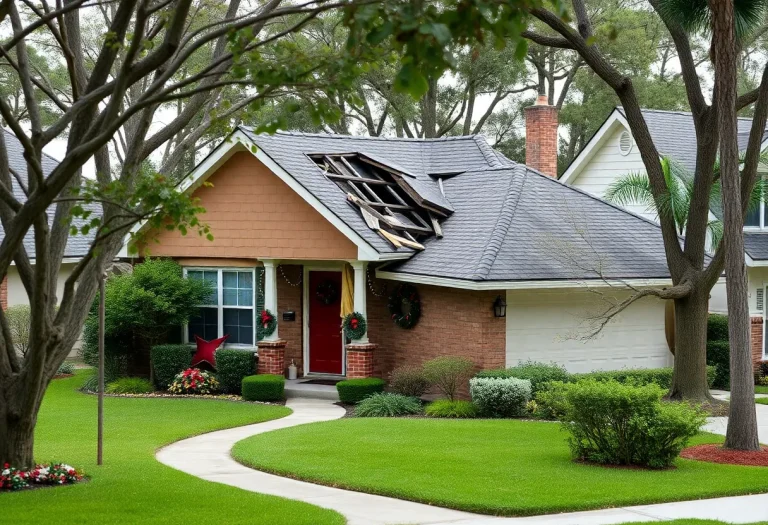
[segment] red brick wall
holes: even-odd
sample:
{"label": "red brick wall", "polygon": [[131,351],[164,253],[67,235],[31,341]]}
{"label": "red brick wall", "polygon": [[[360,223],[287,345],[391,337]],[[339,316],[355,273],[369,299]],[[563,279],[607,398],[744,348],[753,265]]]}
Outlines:
{"label": "red brick wall", "polygon": [[758,366],[763,360],[763,317],[751,317],[751,342],[752,360],[756,370]]}
{"label": "red brick wall", "polygon": [[475,362],[477,370],[505,367],[505,319],[494,317],[492,305],[499,291],[471,291],[423,285],[417,285],[422,307],[421,317],[417,325],[410,329],[400,328],[392,322],[387,306],[387,296],[397,286],[396,282],[373,279],[373,287],[378,292],[387,284],[388,292],[382,297],[377,297],[368,289],[368,329],[370,342],[379,345],[374,352],[374,376],[386,378],[394,367],[406,364],[416,365],[438,356],[451,355],[468,357]]}
{"label": "red brick wall", "polygon": [[[282,269],[277,267],[277,286],[278,312],[274,312],[278,318],[279,334],[280,338],[286,341],[285,356],[285,367],[289,366],[293,358],[298,369],[299,378],[303,373],[303,349],[302,345],[303,327],[302,309],[303,293],[303,283],[296,286],[291,286],[286,279],[290,280],[294,284],[301,281],[303,273],[303,265],[283,265]],[[296,315],[296,321],[283,321],[282,314],[287,311],[294,311]]]}
{"label": "red brick wall", "polygon": [[7,296],[8,288],[7,276],[5,276],[0,283],[0,306],[3,310],[7,309],[8,305]]}
{"label": "red brick wall", "polygon": [[535,105],[525,108],[526,130],[526,165],[535,169],[553,178],[557,178],[558,114],[556,107],[548,105],[546,96],[540,95]]}

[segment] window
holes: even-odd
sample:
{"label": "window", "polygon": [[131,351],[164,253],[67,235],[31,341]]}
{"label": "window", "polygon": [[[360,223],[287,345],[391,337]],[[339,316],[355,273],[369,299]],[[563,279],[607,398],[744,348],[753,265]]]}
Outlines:
{"label": "window", "polygon": [[744,223],[745,228],[753,228],[768,229],[768,201],[767,203],[764,197],[760,205],[748,210]]}
{"label": "window", "polygon": [[623,131],[620,136],[619,141],[619,150],[621,155],[626,156],[631,152],[633,144],[631,134],[627,131]]}
{"label": "window", "polygon": [[191,269],[185,269],[186,278],[204,280],[211,283],[213,289],[205,304],[200,305],[200,315],[188,323],[186,334],[187,342],[193,342],[196,335],[208,341],[228,334],[227,345],[253,346],[255,341],[255,325],[256,269]]}

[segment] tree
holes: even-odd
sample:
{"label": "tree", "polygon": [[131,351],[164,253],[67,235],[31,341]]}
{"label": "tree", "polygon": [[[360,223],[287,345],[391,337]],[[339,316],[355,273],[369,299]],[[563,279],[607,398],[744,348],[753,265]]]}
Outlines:
{"label": "tree", "polygon": [[[15,263],[31,305],[29,350],[21,360],[17,354],[5,314],[0,310],[0,462],[24,468],[33,464],[33,436],[39,407],[48,384],[80,334],[101,274],[123,245],[123,236],[139,221],[149,225],[148,231],[166,228],[212,237],[210,229],[195,216],[201,209],[195,200],[177,191],[172,176],[154,171],[149,156],[169,141],[178,144],[191,130],[206,129],[205,118],[216,115],[220,108],[211,109],[232,85],[244,89],[243,109],[259,105],[282,90],[346,90],[374,48],[386,40],[401,59],[394,86],[417,97],[427,92],[430,79],[436,78],[454,62],[447,48],[476,41],[479,35],[492,35],[498,40],[518,38],[525,26],[525,13],[536,1],[446,0],[443,10],[431,4],[404,0],[310,0],[301,4],[269,0],[254,7],[236,0],[212,3],[208,0],[125,0],[118,2],[71,0],[57,5],[25,3],[22,11],[13,0],[0,4],[0,24],[8,29],[9,39],[0,44],[0,55],[21,84],[25,113],[16,116],[4,98],[0,97],[0,114],[21,145],[27,165],[27,179],[10,168],[4,133],[0,133],[0,220],[5,234],[0,244],[0,275],[5,276],[11,263]],[[325,12],[344,10],[344,23],[350,28],[347,51],[339,59],[319,62],[296,49],[289,36]],[[28,42],[31,35],[47,42],[47,51],[66,65],[65,96],[49,88],[50,83],[31,64]],[[64,284],[61,297],[57,297],[57,277],[69,235],[95,230],[95,239]],[[67,146],[61,162],[48,172],[43,172],[42,149],[53,140],[66,136]],[[85,53],[86,22],[102,24],[94,52]],[[185,100],[170,122],[156,119],[157,110]],[[42,119],[42,104],[54,105],[60,113],[51,124]],[[89,159],[95,159],[96,179],[83,179],[81,169]],[[312,115],[317,122],[334,113],[321,108]],[[29,232],[35,240],[30,254],[22,242]],[[13,195],[14,184],[26,194],[23,200]],[[142,239],[131,238],[131,247]]]}

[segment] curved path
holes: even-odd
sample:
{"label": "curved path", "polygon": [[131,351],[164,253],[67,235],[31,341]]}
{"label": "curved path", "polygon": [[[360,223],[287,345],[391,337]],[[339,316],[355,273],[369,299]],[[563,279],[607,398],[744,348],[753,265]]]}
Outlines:
{"label": "curved path", "polygon": [[236,442],[257,434],[302,424],[338,419],[344,415],[344,410],[330,401],[309,399],[289,399],[287,405],[294,413],[281,419],[201,435],[174,443],[159,450],[155,456],[161,463],[203,479],[233,486],[246,490],[298,500],[337,511],[347,518],[349,525],[437,524],[454,525],[512,525],[539,524],[562,525],[608,525],[628,522],[655,521],[682,518],[698,518],[717,519],[733,523],[751,523],[768,519],[768,494],[650,505],[521,518],[498,518],[468,513],[380,496],[333,488],[290,479],[250,469],[234,461],[230,456],[230,450]]}

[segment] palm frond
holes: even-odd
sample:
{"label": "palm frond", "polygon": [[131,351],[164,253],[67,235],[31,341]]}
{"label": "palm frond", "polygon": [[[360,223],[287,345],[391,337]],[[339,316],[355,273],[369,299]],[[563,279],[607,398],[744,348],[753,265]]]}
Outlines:
{"label": "palm frond", "polygon": [[[662,0],[659,7],[662,15],[670,18],[678,23],[685,29],[691,32],[708,31],[711,27],[711,12],[707,0]],[[751,34],[761,22],[766,9],[765,0],[734,0],[734,9],[737,38],[742,39]]]}
{"label": "palm frond", "polygon": [[723,225],[721,221],[717,220],[710,220],[707,225],[707,229],[710,235],[711,242],[711,246],[710,248],[713,253],[722,240],[723,234]]}
{"label": "palm frond", "polygon": [[651,190],[650,182],[648,178],[644,173],[636,172],[630,172],[620,177],[607,188],[604,198],[608,201],[622,206],[633,205],[644,205],[648,211],[655,211],[656,208]]}

